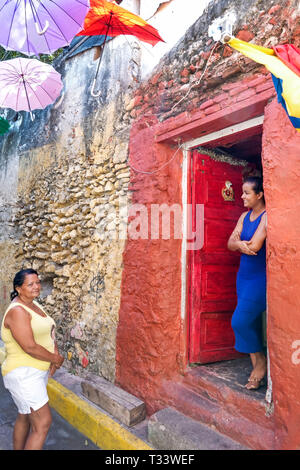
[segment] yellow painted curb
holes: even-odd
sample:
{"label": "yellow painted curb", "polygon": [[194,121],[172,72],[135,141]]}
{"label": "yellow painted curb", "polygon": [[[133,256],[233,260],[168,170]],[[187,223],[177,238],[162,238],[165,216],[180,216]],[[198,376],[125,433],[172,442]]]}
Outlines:
{"label": "yellow painted curb", "polygon": [[109,417],[95,408],[59,383],[53,379],[49,379],[48,386],[49,403],[62,417],[99,447],[104,450],[153,450],[145,442],[138,438],[114,421]]}

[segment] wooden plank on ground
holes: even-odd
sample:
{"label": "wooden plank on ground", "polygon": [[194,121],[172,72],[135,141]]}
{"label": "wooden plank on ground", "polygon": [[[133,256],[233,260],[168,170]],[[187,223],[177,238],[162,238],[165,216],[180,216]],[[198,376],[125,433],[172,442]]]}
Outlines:
{"label": "wooden plank on ground", "polygon": [[90,379],[92,380],[84,381],[81,384],[83,395],[87,397],[91,401],[116,418],[122,423],[128,426],[132,426],[144,420],[146,416],[146,408],[144,402],[138,398],[122,389],[116,386],[110,382],[100,377]]}

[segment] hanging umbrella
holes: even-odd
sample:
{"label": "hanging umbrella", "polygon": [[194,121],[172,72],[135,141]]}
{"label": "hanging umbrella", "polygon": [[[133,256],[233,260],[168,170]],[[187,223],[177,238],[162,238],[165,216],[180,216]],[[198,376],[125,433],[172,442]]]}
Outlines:
{"label": "hanging umbrella", "polygon": [[10,126],[9,122],[5,119],[1,117],[0,118],[0,135],[4,134],[5,133],[9,130]]}
{"label": "hanging umbrella", "polygon": [[16,111],[24,110],[29,112],[33,121],[32,111],[36,109],[42,109],[54,102],[59,95],[63,86],[60,74],[50,65],[34,59],[18,58],[0,62],[0,107],[6,108],[10,108]]}
{"label": "hanging umbrella", "polygon": [[50,54],[60,48],[69,44],[78,31],[82,29],[85,16],[89,8],[89,0],[0,0],[0,43],[5,49],[10,50],[18,51],[27,55]]}
{"label": "hanging umbrella", "polygon": [[102,52],[98,62],[97,70],[94,78],[91,93],[94,96],[99,96],[100,93],[96,94],[94,91],[97,78],[105,44],[108,36],[112,37],[120,35],[132,35],[145,42],[154,45],[163,40],[160,36],[157,30],[140,17],[119,6],[104,0],[91,0],[91,7],[85,19],[83,30],[78,33],[77,36],[82,36],[105,35],[104,42],[102,48]]}

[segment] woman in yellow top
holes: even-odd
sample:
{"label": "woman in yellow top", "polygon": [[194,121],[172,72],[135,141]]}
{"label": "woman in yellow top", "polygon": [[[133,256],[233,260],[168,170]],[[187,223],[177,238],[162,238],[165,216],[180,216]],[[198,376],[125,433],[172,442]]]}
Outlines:
{"label": "woman in yellow top", "polygon": [[55,321],[46,314],[42,308],[34,299],[39,296],[41,287],[37,272],[32,269],[26,269],[18,272],[15,276],[13,284],[14,290],[11,295],[11,303],[5,313],[2,323],[1,334],[6,350],[6,356],[2,366],[2,371],[4,386],[9,390],[18,409],[18,414],[14,428],[13,437],[13,450],[41,450],[45,441],[52,421],[50,408],[48,402],[47,387],[48,375],[52,376],[56,369],[60,368],[65,358],[59,354],[54,335]]}

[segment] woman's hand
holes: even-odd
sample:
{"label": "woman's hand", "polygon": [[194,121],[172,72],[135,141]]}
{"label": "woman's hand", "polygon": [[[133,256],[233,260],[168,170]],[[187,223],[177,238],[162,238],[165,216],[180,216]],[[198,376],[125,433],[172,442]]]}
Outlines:
{"label": "woman's hand", "polygon": [[253,256],[258,254],[254,251],[250,249],[248,245],[252,244],[251,243],[251,241],[239,241],[238,244],[239,251],[244,254]]}
{"label": "woman's hand", "polygon": [[[49,372],[50,370],[50,377],[53,376],[56,370],[59,369],[64,361],[64,357],[61,355],[59,353],[58,347],[56,342],[55,340],[54,347],[54,354],[56,357],[55,359],[51,361],[50,367]],[[53,329],[52,334],[55,339],[55,332]]]}
{"label": "woman's hand", "polygon": [[49,372],[49,376],[52,377],[57,369],[55,365],[56,364],[51,363],[50,365]]}
{"label": "woman's hand", "polygon": [[58,369],[59,369],[64,361],[64,357],[59,354],[56,344],[55,347],[55,353],[54,351],[55,358],[51,363],[49,369],[49,373],[50,377],[52,377],[56,371]]}
{"label": "woman's hand", "polygon": [[55,353],[56,358],[55,358],[54,362],[53,360],[50,367],[54,366],[57,369],[59,369],[63,363],[64,361],[64,357],[59,354],[60,353]]}
{"label": "woman's hand", "polygon": [[58,369],[59,369],[64,361],[64,357],[59,354],[60,353],[55,353],[57,357],[57,360],[55,362],[51,362],[49,369],[49,373],[50,377],[52,377],[56,371]]}

